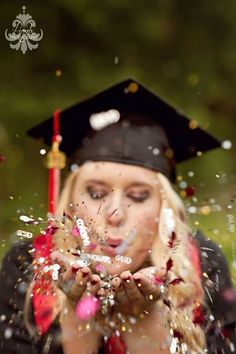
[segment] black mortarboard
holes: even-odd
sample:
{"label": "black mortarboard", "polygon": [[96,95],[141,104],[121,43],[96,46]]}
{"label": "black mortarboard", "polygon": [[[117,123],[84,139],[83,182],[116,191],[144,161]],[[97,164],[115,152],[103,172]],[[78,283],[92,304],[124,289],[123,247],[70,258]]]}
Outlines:
{"label": "black mortarboard", "polygon": [[[161,172],[173,181],[175,174],[175,162],[180,162],[196,156],[197,152],[203,152],[220,146],[220,142],[209,134],[198,127],[195,121],[191,121],[133,79],[128,79],[109,88],[65,110],[60,113],[60,131],[63,140],[59,148],[78,164],[82,163],[87,160],[102,161],[109,161],[132,164],[146,167]],[[34,138],[42,138],[46,144],[51,145],[53,133],[53,117],[30,129],[27,133]]]}

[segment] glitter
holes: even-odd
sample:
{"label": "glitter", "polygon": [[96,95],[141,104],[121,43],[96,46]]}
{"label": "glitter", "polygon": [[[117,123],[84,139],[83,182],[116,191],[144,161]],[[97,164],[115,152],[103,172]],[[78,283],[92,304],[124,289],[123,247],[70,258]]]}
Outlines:
{"label": "glitter", "polygon": [[16,235],[21,237],[28,238],[28,239],[32,238],[33,234],[31,232],[27,232],[22,230],[17,230],[16,233]]}
{"label": "glitter", "polygon": [[187,188],[187,183],[185,181],[181,181],[179,184],[179,186],[182,190],[183,189]]}
{"label": "glitter", "polygon": [[229,214],[225,217],[227,217],[227,222],[228,220],[227,227],[228,232],[232,233],[233,232],[235,231],[235,227],[234,216],[231,214]]}
{"label": "glitter", "polygon": [[7,339],[10,339],[12,336],[13,332],[11,328],[7,328],[4,333],[4,337]]}
{"label": "glitter", "polygon": [[165,224],[167,228],[168,234],[169,236],[173,234],[172,233],[175,229],[175,222],[173,210],[170,208],[165,208],[164,210],[164,214]]}
{"label": "glitter", "polygon": [[20,215],[22,216],[19,216],[20,221],[22,221],[26,223],[33,223],[34,221],[34,219],[30,218],[29,217],[25,215]]}
{"label": "glitter", "polygon": [[151,293],[149,296],[150,301],[151,300],[153,300],[153,295]]}
{"label": "glitter", "polygon": [[77,171],[79,168],[80,167],[76,164],[72,164],[70,167],[70,170],[73,172]]}
{"label": "glitter", "polygon": [[45,262],[45,258],[43,257],[39,257],[38,259],[38,263],[41,264]]}
{"label": "glitter", "polygon": [[200,213],[203,215],[209,215],[211,213],[211,209],[210,206],[206,205],[200,208]]}
{"label": "glitter", "polygon": [[221,145],[223,149],[228,150],[232,148],[232,142],[229,140],[224,140]]}
{"label": "glitter", "polygon": [[6,320],[6,317],[3,313],[0,317],[0,321],[2,322]]}
{"label": "glitter", "polygon": [[40,149],[40,155],[45,155],[47,151],[45,150],[47,149]]}
{"label": "glitter", "polygon": [[188,174],[189,177],[194,177],[194,172],[193,171],[189,171]]}
{"label": "glitter", "polygon": [[191,120],[189,123],[189,128],[192,129],[196,129],[198,126],[198,122],[195,120]]}
{"label": "glitter", "polygon": [[172,338],[171,344],[170,347],[170,353],[172,354],[177,353],[178,345],[178,339],[176,338]]}
{"label": "glitter", "polygon": [[130,315],[129,320],[129,321],[131,324],[135,324],[137,321],[135,317],[131,317]]}
{"label": "glitter", "polygon": [[116,261],[119,261],[123,263],[130,264],[132,261],[133,260],[129,257],[127,257],[120,255],[116,255],[115,258]]}
{"label": "glitter", "polygon": [[153,151],[154,156],[155,155],[159,155],[160,151],[158,148],[154,148]]}
{"label": "glitter", "polygon": [[125,332],[126,331],[126,327],[124,326],[121,327],[122,332]]}
{"label": "glitter", "polygon": [[193,206],[191,206],[187,209],[190,214],[193,214],[197,213],[197,207]]}
{"label": "glitter", "polygon": [[81,320],[88,320],[95,315],[98,310],[99,310],[101,306],[101,302],[95,297],[91,295],[88,295],[80,300],[77,305],[76,308],[75,312],[77,317]]}
{"label": "glitter", "polygon": [[120,57],[116,56],[114,58],[114,63],[116,66],[119,62],[119,58]]}
{"label": "glitter", "polygon": [[82,219],[78,219],[77,218],[76,223],[78,230],[79,234],[81,237],[83,241],[84,246],[88,246],[90,243],[89,237],[87,232],[86,229],[86,228]]}
{"label": "glitter", "polygon": [[56,76],[59,77],[62,75],[62,71],[59,69],[57,69],[55,73]]}

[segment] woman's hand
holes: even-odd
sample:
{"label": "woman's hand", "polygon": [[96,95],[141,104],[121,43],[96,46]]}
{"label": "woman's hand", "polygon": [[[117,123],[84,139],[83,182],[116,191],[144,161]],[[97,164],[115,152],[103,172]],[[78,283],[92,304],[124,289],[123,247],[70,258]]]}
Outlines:
{"label": "woman's hand", "polygon": [[[116,299],[116,304],[114,308],[116,312],[120,312],[124,314],[131,315],[137,315],[142,312],[146,311],[149,312],[154,308],[156,301],[160,299],[163,294],[159,285],[155,283],[156,268],[152,267],[142,269],[132,275],[129,271],[122,272],[119,277],[115,277],[112,281],[112,286],[115,293]],[[163,274],[158,274],[159,279],[164,275],[164,271]]]}
{"label": "woman's hand", "polygon": [[93,274],[88,266],[80,267],[76,263],[76,259],[73,263],[73,258],[64,255],[58,251],[54,251],[51,255],[53,262],[60,265],[58,279],[54,281],[64,295],[62,296],[60,316],[61,336],[61,340],[64,354],[78,354],[76,353],[86,354],[97,353],[101,343],[101,334],[96,327],[97,316],[86,321],[80,320],[76,314],[75,307],[79,300],[81,300],[88,294],[95,296],[100,288],[101,280],[97,274]]}
{"label": "woman's hand", "polygon": [[54,251],[51,255],[51,259],[56,263],[60,265],[58,280],[55,281],[57,286],[68,298],[76,303],[85,295],[89,293],[95,297],[100,288],[101,282],[100,278],[97,274],[93,274],[88,266],[81,267],[73,261],[71,257],[70,258],[58,251]]}

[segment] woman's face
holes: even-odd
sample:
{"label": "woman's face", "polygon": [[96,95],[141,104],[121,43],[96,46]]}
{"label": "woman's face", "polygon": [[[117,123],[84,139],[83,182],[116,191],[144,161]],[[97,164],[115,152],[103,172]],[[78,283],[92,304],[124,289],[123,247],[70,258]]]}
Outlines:
{"label": "woman's face", "polygon": [[[72,203],[76,208],[76,213],[78,217],[83,219],[86,225],[91,244],[84,248],[84,252],[110,257],[111,263],[103,263],[99,266],[105,268],[109,274],[119,274],[123,271],[128,269],[132,272],[139,269],[147,258],[154,240],[157,235],[158,220],[161,202],[157,178],[155,172],[142,167],[110,162],[89,162],[81,166],[72,191]],[[119,261],[119,255],[124,256]]]}

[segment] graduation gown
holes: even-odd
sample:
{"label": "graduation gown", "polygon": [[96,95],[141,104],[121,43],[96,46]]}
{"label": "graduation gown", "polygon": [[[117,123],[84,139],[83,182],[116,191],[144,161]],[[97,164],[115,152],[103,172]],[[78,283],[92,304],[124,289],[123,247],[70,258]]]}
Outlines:
{"label": "graduation gown", "polygon": [[[32,257],[30,251],[33,245],[23,242],[19,242],[13,246],[3,259],[0,276],[0,354],[62,354],[63,352],[60,342],[60,327],[57,320],[53,322],[46,334],[42,337],[32,338],[25,327],[23,317],[25,295],[33,276]],[[236,351],[236,303],[227,262],[220,249],[215,243],[207,239],[198,231],[195,240],[200,252],[201,268],[203,276],[202,281],[203,288],[205,292],[205,305],[204,309],[205,321],[205,330],[208,348],[208,353],[212,354],[217,353],[229,354]],[[32,309],[32,324],[34,320]],[[102,347],[99,353],[103,353]]]}

